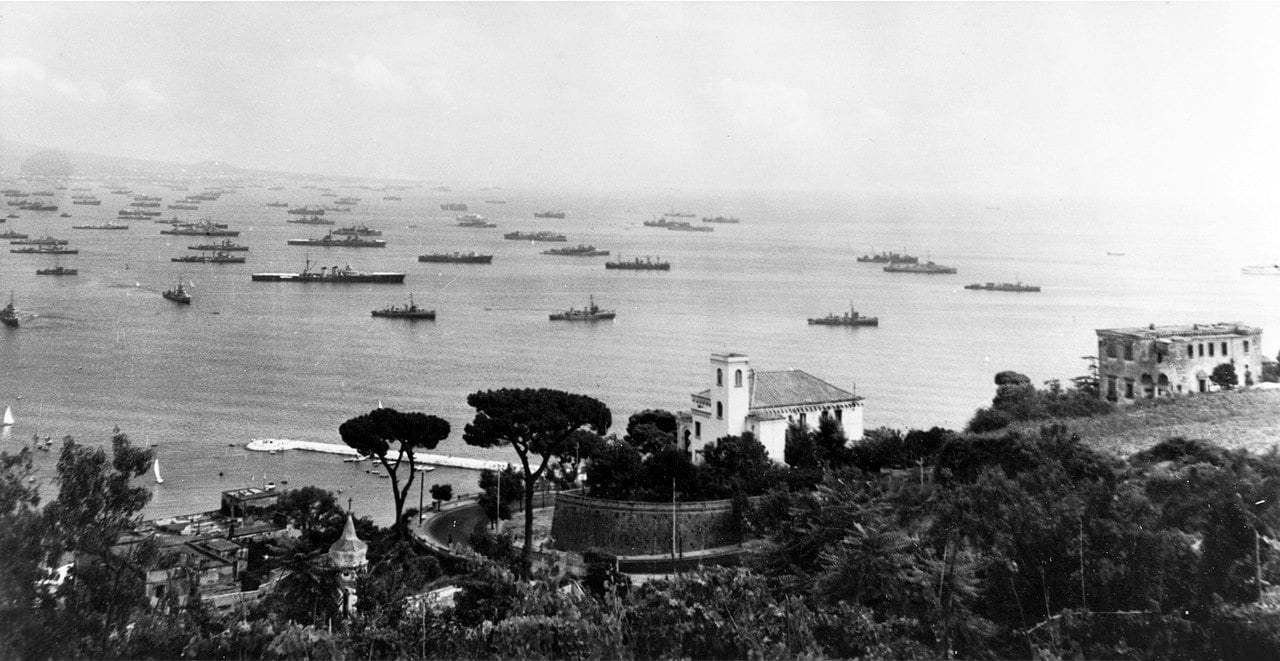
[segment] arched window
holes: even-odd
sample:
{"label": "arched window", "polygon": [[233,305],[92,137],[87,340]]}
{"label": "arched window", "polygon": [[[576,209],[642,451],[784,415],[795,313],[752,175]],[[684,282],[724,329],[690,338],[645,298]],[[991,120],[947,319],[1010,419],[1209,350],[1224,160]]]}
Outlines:
{"label": "arched window", "polygon": [[742,370],[739,369],[735,371],[735,387],[742,387]]}
{"label": "arched window", "polygon": [[723,373],[721,369],[717,367],[716,372],[716,386],[723,386]]}
{"label": "arched window", "polygon": [[716,402],[716,415],[717,419],[723,419],[723,406],[721,402]]}

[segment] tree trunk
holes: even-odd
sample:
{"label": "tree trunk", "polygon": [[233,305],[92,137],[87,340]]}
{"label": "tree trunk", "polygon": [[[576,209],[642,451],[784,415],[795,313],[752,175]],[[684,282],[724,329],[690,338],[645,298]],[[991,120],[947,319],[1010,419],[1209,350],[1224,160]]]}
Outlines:
{"label": "tree trunk", "polygon": [[533,503],[535,490],[533,477],[527,475],[524,487],[525,538],[522,553],[521,568],[526,580],[531,576],[532,560],[532,537],[534,517],[533,510]]}

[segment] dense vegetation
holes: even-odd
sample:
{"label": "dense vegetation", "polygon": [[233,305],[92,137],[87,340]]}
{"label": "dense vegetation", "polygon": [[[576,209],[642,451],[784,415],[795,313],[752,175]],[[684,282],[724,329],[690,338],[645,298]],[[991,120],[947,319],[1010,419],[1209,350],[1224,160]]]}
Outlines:
{"label": "dense vegetation", "polygon": [[[947,430],[876,430],[849,447],[835,424],[789,433],[786,467],[770,466],[750,435],[719,440],[702,466],[680,461],[663,435],[661,412],[650,412],[649,421],[629,426],[625,439],[598,439],[585,459],[588,487],[630,497],[671,498],[671,488],[726,498],[757,491],[767,495],[742,517],[760,538],[739,567],[708,569],[634,586],[611,570],[608,558],[590,557],[588,576],[579,583],[535,572],[527,582],[515,578],[531,569],[513,547],[488,549],[494,558],[437,556],[415,540],[358,520],[358,532],[370,544],[368,569],[359,582],[359,613],[350,620],[337,619],[333,571],[315,560],[340,533],[343,515],[331,494],[312,487],[283,494],[279,515],[303,532],[300,537],[251,550],[257,563],[285,568],[285,576],[269,599],[241,613],[145,606],[137,575],[105,550],[133,523],[148,495],[128,482],[146,468],[150,455],[118,436],[110,453],[66,440],[59,465],[60,497],[43,508],[29,481],[30,455],[0,454],[0,549],[9,560],[0,567],[0,656],[27,658],[780,658],[1043,658],[1230,659],[1280,658],[1280,620],[1270,586],[1280,574],[1280,455],[1228,451],[1206,441],[1171,439],[1124,460],[1091,450],[1061,425],[1033,433],[966,435]],[[461,587],[453,607],[434,610],[412,607],[406,598],[445,584]],[[66,550],[85,558],[69,581],[50,591],[38,581]],[[526,472],[517,469],[504,475],[502,488],[524,496]],[[573,470],[567,446],[560,438],[554,464]]]}
{"label": "dense vegetation", "polygon": [[1020,422],[1097,416],[1111,412],[1114,407],[1099,398],[1097,377],[1091,369],[1091,374],[1072,379],[1072,385],[1066,388],[1056,379],[1048,381],[1042,389],[1036,388],[1027,376],[1011,371],[998,372],[994,377],[997,390],[990,407],[977,409],[966,430],[976,433],[990,432],[1005,428],[1014,422]]}

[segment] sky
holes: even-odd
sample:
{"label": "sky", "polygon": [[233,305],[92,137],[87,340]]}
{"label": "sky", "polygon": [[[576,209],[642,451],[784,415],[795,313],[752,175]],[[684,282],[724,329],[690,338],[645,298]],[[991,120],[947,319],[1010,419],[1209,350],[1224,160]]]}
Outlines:
{"label": "sky", "polygon": [[388,3],[8,2],[0,4],[0,138],[50,147],[176,162],[218,160],[252,168],[295,172],[588,189],[655,187],[691,189],[1234,197],[1269,192],[1280,173],[1280,75],[1280,5],[1264,4],[1100,3]]}

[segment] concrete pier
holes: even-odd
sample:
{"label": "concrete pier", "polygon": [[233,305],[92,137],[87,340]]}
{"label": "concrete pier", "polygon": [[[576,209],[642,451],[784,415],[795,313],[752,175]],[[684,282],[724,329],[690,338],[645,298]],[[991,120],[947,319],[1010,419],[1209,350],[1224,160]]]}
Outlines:
{"label": "concrete pier", "polygon": [[[248,450],[264,452],[276,452],[290,450],[310,451],[354,457],[359,455],[355,449],[345,445],[288,439],[261,438],[252,440],[245,446]],[[509,462],[458,457],[436,454],[414,452],[415,463],[446,467],[480,470],[502,470],[508,466]]]}

